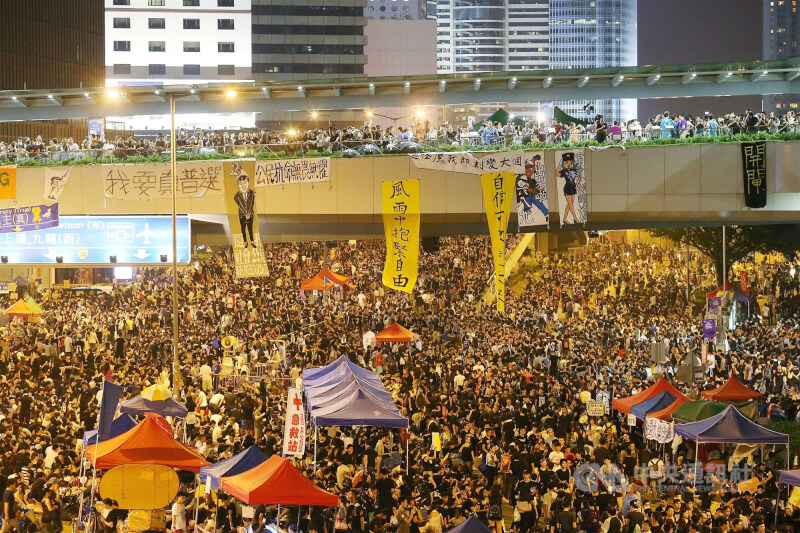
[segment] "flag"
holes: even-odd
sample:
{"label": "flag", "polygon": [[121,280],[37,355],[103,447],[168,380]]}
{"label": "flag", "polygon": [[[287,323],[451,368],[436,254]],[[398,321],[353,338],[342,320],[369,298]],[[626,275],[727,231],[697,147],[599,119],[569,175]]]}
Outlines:
{"label": "flag", "polygon": [[100,406],[100,414],[98,422],[98,427],[97,442],[105,440],[109,438],[111,433],[112,425],[119,401],[123,391],[123,386],[115,384],[109,381],[103,381],[102,396]]}
{"label": "flag", "polygon": [[408,293],[412,293],[418,277],[420,214],[420,183],[418,179],[388,181],[382,182],[382,211],[387,249],[382,278],[383,284],[389,288]]}
{"label": "flag", "polygon": [[493,256],[495,272],[495,296],[498,313],[505,313],[505,291],[506,273],[505,269],[506,257],[506,244],[508,221],[513,200],[515,174],[507,172],[481,174],[481,182]]}

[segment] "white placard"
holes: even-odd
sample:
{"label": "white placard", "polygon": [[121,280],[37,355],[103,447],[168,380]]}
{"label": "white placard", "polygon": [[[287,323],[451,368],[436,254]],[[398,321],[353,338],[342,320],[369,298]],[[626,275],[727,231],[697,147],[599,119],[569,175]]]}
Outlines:
{"label": "white placard", "polygon": [[279,185],[286,185],[296,183],[330,182],[330,158],[310,158],[304,159],[262,160],[256,161],[255,184],[256,188]]}
{"label": "white placard", "polygon": [[670,443],[674,438],[674,424],[666,421],[651,417],[646,417],[645,424],[645,430],[644,434],[646,439],[650,440],[654,440],[660,443]]}
{"label": "white placard", "polygon": [[300,390],[290,386],[288,393],[282,455],[285,456],[303,456],[305,451],[306,433],[305,414]]}

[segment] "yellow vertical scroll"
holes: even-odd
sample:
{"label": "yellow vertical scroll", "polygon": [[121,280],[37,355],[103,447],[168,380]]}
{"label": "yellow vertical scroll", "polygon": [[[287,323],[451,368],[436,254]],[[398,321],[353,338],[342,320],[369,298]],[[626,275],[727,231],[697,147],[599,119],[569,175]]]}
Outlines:
{"label": "yellow vertical scroll", "polygon": [[495,291],[497,310],[501,313],[505,313],[505,252],[508,222],[514,198],[514,184],[516,175],[509,172],[497,172],[481,174],[481,180],[493,255],[495,271]]}
{"label": "yellow vertical scroll", "polygon": [[393,289],[409,293],[413,291],[418,275],[420,215],[420,194],[419,179],[385,181],[382,185],[382,209],[387,250],[382,279],[384,285]]}

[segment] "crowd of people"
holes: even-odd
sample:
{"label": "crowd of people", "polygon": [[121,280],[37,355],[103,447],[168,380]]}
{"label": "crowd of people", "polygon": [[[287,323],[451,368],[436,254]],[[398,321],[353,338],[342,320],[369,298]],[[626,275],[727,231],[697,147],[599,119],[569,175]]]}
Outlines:
{"label": "crowd of people", "polygon": [[[114,285],[110,293],[32,288],[37,301],[48,312],[40,321],[13,320],[0,331],[0,378],[5,396],[0,407],[2,532],[59,531],[77,512],[78,501],[90,502],[91,468],[81,476],[82,434],[96,425],[99,391],[105,378],[124,385],[128,397],[155,383],[176,387],[187,408],[186,440],[213,463],[257,444],[268,456],[281,451],[287,385],[301,377],[303,369],[330,363],[342,355],[377,372],[411,425],[406,433],[369,427],[321,429],[315,466],[310,452],[292,462],[315,483],[340,497],[338,507],[282,508],[256,506],[252,518],[245,518],[235,500],[224,494],[194,498],[194,477],[185,479],[170,527],[176,532],[197,527],[201,531],[259,532],[272,522],[302,532],[443,532],[475,515],[495,532],[604,533],[716,533],[797,531],[800,511],[779,498],[777,479],[784,451],[766,446],[753,472],[758,487],[748,493],[725,477],[662,483],[666,465],[694,462],[695,445],[683,443],[665,451],[616,414],[588,418],[582,402],[598,390],[613,391],[616,398],[644,389],[655,375],[673,376],[688,353],[703,343],[699,310],[685,299],[686,267],[675,249],[594,239],[579,252],[533,253],[509,282],[505,316],[484,299],[493,268],[487,237],[442,237],[439,249],[421,254],[418,283],[413,295],[389,291],[380,283],[385,244],[381,241],[341,242],[324,261],[321,243],[267,244],[268,278],[236,279],[230,251],[220,251],[181,270],[178,282],[180,375],[171,376],[171,279],[168,269],[139,269],[133,282]],[[790,421],[797,417],[800,329],[798,325],[798,281],[784,268],[772,265],[751,274],[752,314],[726,335],[730,350],[709,349],[716,363],[703,382],[678,386],[687,395],[716,386],[732,375],[765,394],[764,401]],[[323,298],[300,291],[300,282],[316,274],[325,262],[334,271],[353,277],[353,291],[333,291]],[[416,334],[411,344],[376,345],[373,335],[396,321]],[[111,532],[124,524],[125,513],[97,496],[97,528]],[[711,264],[696,257],[690,267],[692,289],[710,289],[717,284]],[[235,336],[235,372],[226,377],[222,371],[223,337]],[[585,488],[576,482],[576,470],[599,464],[601,481]],[[667,360],[656,366],[650,361],[651,342],[666,343]],[[771,321],[761,320],[755,295],[768,295]],[[12,302],[0,296],[3,309]]]}
{"label": "crowd of people", "polygon": [[[382,149],[395,142],[412,141],[433,148],[444,145],[456,145],[478,149],[482,146],[520,144],[526,145],[534,142],[555,143],[594,140],[602,143],[666,137],[683,138],[691,137],[767,133],[798,132],[800,125],[793,110],[783,114],[757,112],[747,109],[742,114],[730,113],[718,118],[708,113],[696,117],[689,114],[675,114],[665,111],[642,124],[636,119],[625,121],[607,120],[599,115],[590,120],[569,123],[552,120],[541,121],[509,119],[506,123],[483,121],[475,128],[473,120],[459,126],[446,122],[437,124],[428,120],[415,119],[410,127],[372,125],[340,127],[333,125],[311,129],[229,131],[182,131],[177,135],[176,151],[199,153],[256,153],[266,151],[292,153],[339,151],[371,143]],[[50,139],[22,137],[6,142],[0,141],[0,160],[16,161],[32,158],[61,161],[84,156],[125,158],[130,156],[158,154],[170,150],[169,134],[153,132],[144,135],[140,133],[109,138],[91,133],[80,142],[75,138]]]}

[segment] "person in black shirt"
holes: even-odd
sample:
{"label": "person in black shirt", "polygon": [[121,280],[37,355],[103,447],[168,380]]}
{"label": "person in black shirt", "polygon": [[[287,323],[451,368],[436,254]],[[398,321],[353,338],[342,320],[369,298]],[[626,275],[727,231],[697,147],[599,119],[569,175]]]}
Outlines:
{"label": "person in black shirt", "polygon": [[0,528],[0,533],[7,533],[16,532],[19,528],[19,517],[14,495],[16,491],[18,482],[16,475],[13,474],[8,476],[5,490],[3,494],[2,510],[3,518],[2,528]]}

